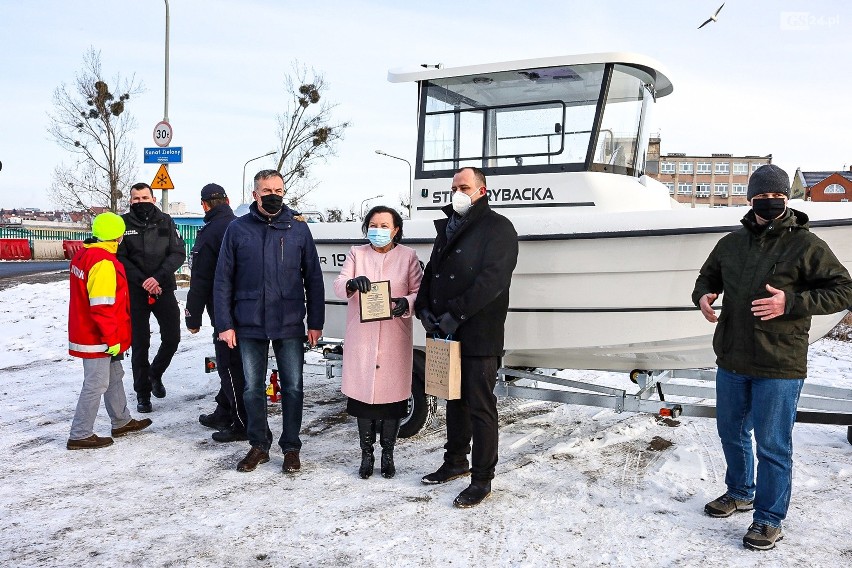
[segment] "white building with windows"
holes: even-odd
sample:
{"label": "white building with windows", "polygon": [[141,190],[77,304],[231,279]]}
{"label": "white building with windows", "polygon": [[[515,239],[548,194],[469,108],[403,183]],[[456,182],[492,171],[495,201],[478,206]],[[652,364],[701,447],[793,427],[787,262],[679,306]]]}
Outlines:
{"label": "white building with windows", "polygon": [[690,155],[679,153],[660,154],[660,137],[652,135],[649,141],[648,158],[645,173],[668,187],[670,195],[679,202],[688,203],[695,207],[713,207],[744,206],[748,204],[746,199],[748,180],[752,172],[762,165],[772,163],[772,155],[760,156],[735,156],[728,154]]}

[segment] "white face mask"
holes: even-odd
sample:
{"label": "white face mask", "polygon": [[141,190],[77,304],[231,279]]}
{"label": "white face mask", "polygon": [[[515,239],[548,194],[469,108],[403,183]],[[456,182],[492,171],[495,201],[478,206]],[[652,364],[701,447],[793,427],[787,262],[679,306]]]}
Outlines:
{"label": "white face mask", "polygon": [[470,197],[459,189],[452,194],[452,206],[454,211],[460,216],[464,216],[472,206],[472,201]]}

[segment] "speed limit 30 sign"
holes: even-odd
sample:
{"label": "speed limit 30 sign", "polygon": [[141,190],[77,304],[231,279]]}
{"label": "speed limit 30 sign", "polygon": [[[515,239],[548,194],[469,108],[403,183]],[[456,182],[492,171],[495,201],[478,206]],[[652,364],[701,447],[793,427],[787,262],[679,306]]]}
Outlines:
{"label": "speed limit 30 sign", "polygon": [[173,132],[170,124],[165,121],[161,121],[154,127],[153,137],[155,144],[160,147],[167,147],[171,141]]}

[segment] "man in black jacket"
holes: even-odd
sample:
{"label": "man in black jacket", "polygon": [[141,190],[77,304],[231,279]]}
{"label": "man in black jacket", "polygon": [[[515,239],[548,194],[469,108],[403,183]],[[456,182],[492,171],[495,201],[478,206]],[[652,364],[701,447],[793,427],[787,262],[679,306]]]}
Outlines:
{"label": "man in black jacket", "polygon": [[[442,210],[449,218],[435,221],[437,236],[415,303],[415,312],[427,331],[450,335],[461,342],[461,399],[446,401],[447,440],[443,464],[437,471],[422,478],[423,484],[439,484],[471,473],[471,484],[455,498],[454,505],[463,508],[475,506],[489,495],[497,461],[498,430],[496,398],[493,392],[504,344],[504,325],[508,309],[511,277],[517,261],[518,249],[517,235],[512,223],[489,207],[484,173],[476,168],[463,168],[455,174],[452,184],[452,204]],[[471,452],[472,439],[472,469],[468,465],[467,454]]]}
{"label": "man in black jacket", "polygon": [[[161,379],[178,347],[180,336],[180,312],[174,292],[176,287],[174,273],[183,263],[186,257],[185,246],[171,217],[155,207],[156,199],[150,186],[144,183],[138,183],[132,186],[130,193],[130,211],[122,216],[126,225],[126,231],[117,252],[117,258],[124,265],[127,276],[131,308],[132,342],[132,353],[131,360],[138,411],[144,413],[152,412],[150,397],[152,393],[160,399],[167,394]],[[160,328],[161,344],[152,363],[148,357],[151,333],[149,319],[153,312]]]}
{"label": "man in black jacket", "polygon": [[219,442],[246,441],[246,417],[243,401],[244,377],[238,344],[232,350],[222,341],[218,340],[218,331],[215,327],[213,288],[216,267],[223,238],[228,225],[236,218],[224,189],[219,184],[211,183],[204,186],[201,191],[201,204],[205,214],[204,225],[197,234],[191,253],[191,278],[185,312],[186,327],[193,334],[199,332],[203,311],[206,309],[214,329],[214,345],[216,357],[216,366],[221,386],[215,398],[217,406],[213,413],[199,415],[199,421],[202,425],[219,430],[211,435],[214,440]]}

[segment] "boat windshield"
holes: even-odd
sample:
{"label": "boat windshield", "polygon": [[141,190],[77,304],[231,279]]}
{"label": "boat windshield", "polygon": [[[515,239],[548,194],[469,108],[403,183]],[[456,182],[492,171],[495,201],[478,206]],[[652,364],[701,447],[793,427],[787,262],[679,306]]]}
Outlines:
{"label": "boat windshield", "polygon": [[461,167],[474,166],[499,174],[594,170],[633,174],[643,166],[645,145],[640,147],[644,128],[643,116],[653,88],[652,78],[639,69],[624,65],[592,64],[506,71],[423,81],[418,148],[418,177],[444,177]]}

